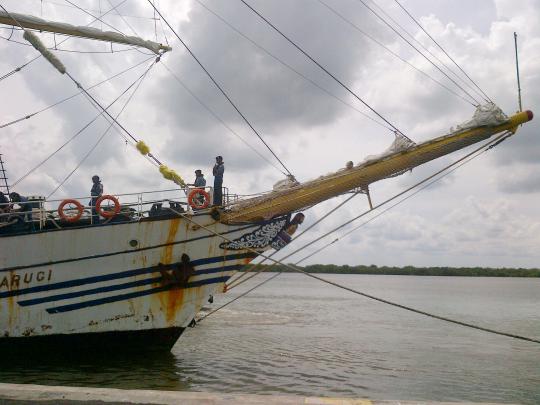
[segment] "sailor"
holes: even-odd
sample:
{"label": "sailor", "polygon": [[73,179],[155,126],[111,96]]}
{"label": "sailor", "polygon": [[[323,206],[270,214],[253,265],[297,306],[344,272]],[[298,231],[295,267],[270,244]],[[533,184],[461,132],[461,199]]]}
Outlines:
{"label": "sailor", "polygon": [[218,206],[222,206],[222,190],[223,180],[224,168],[224,164],[222,156],[216,156],[216,162],[213,168],[214,182],[214,186],[213,205]]}
{"label": "sailor", "polygon": [[1,214],[5,214],[9,212],[9,200],[5,195],[4,193],[0,191],[0,222],[6,221],[7,217]]}
{"label": "sailor", "polygon": [[195,172],[196,177],[194,182],[193,185],[195,187],[200,188],[204,188],[206,185],[206,181],[202,172],[200,169],[196,169]]}
{"label": "sailor", "polygon": [[96,210],[96,203],[99,198],[103,195],[103,185],[100,180],[99,176],[95,175],[92,178],[93,185],[90,192],[91,196],[90,205],[92,209],[92,222],[99,223],[99,216]]}
{"label": "sailor", "polygon": [[17,210],[13,210],[21,213],[20,217],[24,222],[28,222],[32,220],[32,205],[29,201],[27,197],[22,196],[18,193],[12,191],[9,195],[12,203],[18,204],[21,207]]}

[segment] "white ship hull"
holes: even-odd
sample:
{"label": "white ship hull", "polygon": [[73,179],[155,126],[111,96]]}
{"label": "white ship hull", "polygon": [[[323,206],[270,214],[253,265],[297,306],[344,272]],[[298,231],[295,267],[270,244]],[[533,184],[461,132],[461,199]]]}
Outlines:
{"label": "white ship hull", "polygon": [[[136,334],[152,340],[157,334],[169,349],[212,294],[223,292],[224,284],[234,272],[252,260],[257,254],[244,247],[254,247],[260,251],[267,248],[274,237],[285,224],[285,218],[262,224],[228,225],[214,222],[209,215],[195,215],[192,220],[231,240],[241,241],[233,244],[183,218],[163,219],[47,231],[0,237],[0,348],[12,347],[40,341],[61,342],[71,337],[82,343],[94,342],[98,336],[107,336],[107,342],[112,342],[112,334],[136,341]],[[185,285],[179,286],[164,280],[162,273],[164,269],[171,271],[180,263],[182,254],[188,254],[194,272]]]}

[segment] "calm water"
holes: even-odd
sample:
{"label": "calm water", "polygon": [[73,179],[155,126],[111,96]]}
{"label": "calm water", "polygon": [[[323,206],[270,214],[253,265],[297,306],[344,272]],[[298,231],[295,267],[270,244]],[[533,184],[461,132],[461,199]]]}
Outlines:
{"label": "calm water", "polygon": [[[540,404],[540,345],[492,335],[410,313],[360,297],[298,274],[284,274],[185,332],[171,353],[152,357],[105,359],[83,360],[60,359],[53,361],[11,364],[1,361],[0,381],[6,382],[150,389],[365,397],[375,399],[505,402]],[[323,275],[330,279],[375,295],[438,314],[529,337],[540,338],[540,279],[335,275]],[[213,307],[229,300],[248,287],[247,284],[215,300]],[[261,281],[265,275],[255,279]]]}

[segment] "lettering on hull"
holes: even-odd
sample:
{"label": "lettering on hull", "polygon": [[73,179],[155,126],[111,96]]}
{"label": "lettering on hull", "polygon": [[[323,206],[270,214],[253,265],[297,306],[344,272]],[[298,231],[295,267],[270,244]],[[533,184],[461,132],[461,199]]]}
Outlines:
{"label": "lettering on hull", "polygon": [[47,270],[47,271],[27,272],[20,274],[10,274],[3,277],[0,282],[0,289],[14,290],[19,288],[51,281],[52,277],[52,269]]}

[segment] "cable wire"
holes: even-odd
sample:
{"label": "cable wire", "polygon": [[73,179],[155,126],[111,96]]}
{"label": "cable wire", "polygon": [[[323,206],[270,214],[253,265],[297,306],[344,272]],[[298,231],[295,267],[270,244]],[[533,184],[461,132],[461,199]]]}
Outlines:
{"label": "cable wire", "polygon": [[[112,11],[126,2],[128,0],[122,0],[118,5],[107,11],[99,17],[102,17],[106,15]],[[29,65],[35,61],[41,58],[42,56],[40,53],[39,55],[35,57],[22,66],[25,67]],[[72,38],[70,37],[69,36],[62,41],[57,45],[60,45],[70,39]],[[0,7],[10,16],[12,15],[0,4]],[[23,31],[25,29],[12,17],[11,17],[19,26]],[[85,25],[88,26],[94,23],[94,22],[98,20],[96,19]],[[22,43],[17,41],[11,41],[21,44],[27,45],[26,43]],[[9,40],[11,39],[3,38],[5,39]],[[20,71],[21,69],[17,70]]]}
{"label": "cable wire", "polygon": [[452,94],[457,97],[463,100],[473,106],[477,106],[462,95],[456,92],[445,85],[427,73],[417,67],[393,51],[388,47],[360,28],[345,16],[329,5],[322,0],[318,0],[321,4],[327,8],[337,16],[356,30],[397,58],[403,62],[428,78],[445,89]]}
{"label": "cable wire", "polygon": [[69,139],[63,144],[25,174],[13,183],[10,187],[14,187],[26,178],[45,163],[52,157],[66,146],[73,140],[77,137],[100,117],[112,106],[125,94],[136,84],[140,77],[136,81],[132,83],[117,97],[109,104],[104,109],[102,108],[96,116],[86,124]]}
{"label": "cable wire", "polygon": [[[42,109],[6,123],[0,125],[0,129],[4,128],[11,125],[25,120],[33,117],[36,115],[46,111],[57,106],[78,96],[84,93],[81,91],[60,100]],[[154,56],[146,59],[129,68],[122,71],[110,77],[88,87],[88,90],[95,88],[133,69],[154,58]]]}
{"label": "cable wire", "polygon": [[73,170],[60,182],[57,186],[45,199],[50,199],[53,194],[71,177],[86,160],[101,142],[113,126],[115,122],[123,112],[130,102],[149,72],[152,68],[158,62],[154,60],[154,63],[149,66],[142,76],[139,77],[138,82],[136,86],[131,93],[119,112],[116,114],[114,122],[109,122],[109,125],[97,141],[87,153],[83,157]]}
{"label": "cable wire", "polygon": [[[280,262],[305,249],[306,248],[323,239],[342,228],[359,219],[367,215],[377,209],[385,205],[427,182],[432,179],[471,156],[472,156],[485,147],[483,144],[482,146],[474,150],[468,154],[440,170],[436,172],[432,175],[425,178],[421,181],[388,199],[381,203],[353,218],[343,223],[306,244],[298,248],[294,251],[279,260]],[[502,134],[486,144],[493,144],[497,142],[502,138],[506,136],[506,134]]]}
{"label": "cable wire", "polygon": [[393,130],[399,133],[412,142],[413,141],[409,138],[401,131],[360,97],[334,75],[323,66],[309,54],[293,41],[262,15],[244,0],[239,0],[254,13],[278,33],[292,45],[303,54],[340,85],[348,92],[363,104],[391,127],[393,128]]}
{"label": "cable wire", "polygon": [[416,24],[438,47],[458,68],[474,85],[484,96],[488,101],[492,102],[491,98],[480,88],[477,84],[461,67],[446,51],[424,28],[409,12],[398,0],[394,0],[398,5]]}
{"label": "cable wire", "polygon": [[[251,251],[274,262],[274,264],[279,264],[294,271],[328,284],[348,291],[361,296],[402,309],[422,315],[454,324],[498,335],[540,344],[540,340],[524,336],[496,330],[438,315],[424,311],[381,298],[346,286],[305,271],[293,265],[283,263],[284,258],[279,260],[275,260],[260,252],[250,248],[245,249]],[[416,185],[422,184],[481,150],[488,145],[497,142],[500,138],[508,136],[506,133],[498,137],[453,163],[447,166],[433,175],[426,178]],[[196,224],[202,228],[226,241],[231,242],[230,239],[203,225]],[[197,223],[184,214],[172,209],[170,210],[191,223]],[[389,199],[375,207],[374,209],[379,207],[396,198],[400,195],[411,190],[411,187],[403,192]],[[203,320],[214,311],[199,320]],[[259,286],[256,286],[249,291],[252,291]]]}
{"label": "cable wire", "polygon": [[412,40],[416,43],[425,51],[430,55],[446,69],[450,73],[456,78],[464,85],[474,92],[478,96],[488,101],[482,94],[467,81],[463,79],[463,78],[444,62],[434,53],[428,48],[419,40],[405,28],[400,24],[391,16],[378,4],[373,0],[371,0],[374,6],[383,14],[398,27]]}
{"label": "cable wire", "polygon": [[361,111],[346,101],[335,95],[290,65],[272,53],[236,28],[220,15],[199,0],[195,0],[198,4],[212,14],[239,35],[279,63],[328,95],[362,115],[376,124],[393,132],[394,129],[389,127],[365,113]]}
{"label": "cable wire", "polygon": [[[350,196],[343,201],[334,208],[330,210],[295,237],[295,241],[296,240],[323,221],[324,220],[331,215],[336,212],[347,203],[360,193],[355,192]],[[239,282],[239,281],[248,271],[244,271],[241,276],[235,279],[230,281],[226,285],[227,291],[239,285],[253,277],[253,275],[245,281]],[[261,262],[250,268],[250,271],[254,271],[257,267],[262,265],[267,259],[263,259]],[[279,252],[279,250],[276,250],[268,256],[271,257]],[[244,270],[246,270],[248,266],[244,266]],[[255,273],[257,274],[261,272]]]}
{"label": "cable wire", "polygon": [[280,173],[285,174],[278,166],[263,155],[234,130],[223,120],[209,107],[177,76],[163,61],[162,65],[166,68],[169,73],[196,101],[213,117],[219,122],[231,133],[237,137],[247,146],[266,162],[280,172]]}
{"label": "cable wire", "polygon": [[387,26],[425,59],[455,85],[468,96],[478,105],[481,103],[472,95],[444,71],[406,38],[390,24],[363,0],[356,0],[361,3]]}
{"label": "cable wire", "polygon": [[177,38],[205,73],[242,118],[244,121],[252,130],[258,137],[261,141],[278,161],[286,171],[289,175],[294,177],[290,171],[262,137],[259,133],[252,125],[227,94],[224,90],[213,77],[191,50],[165,18],[162,14],[153,3],[149,0],[147,0],[148,2]]}

